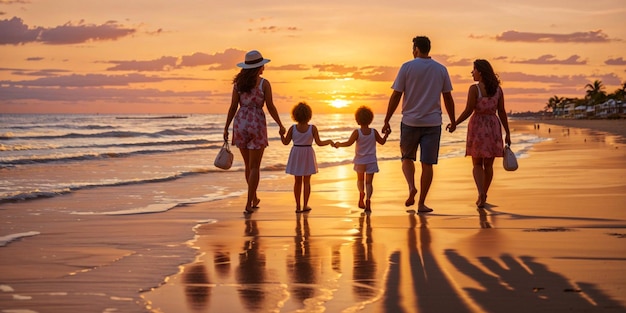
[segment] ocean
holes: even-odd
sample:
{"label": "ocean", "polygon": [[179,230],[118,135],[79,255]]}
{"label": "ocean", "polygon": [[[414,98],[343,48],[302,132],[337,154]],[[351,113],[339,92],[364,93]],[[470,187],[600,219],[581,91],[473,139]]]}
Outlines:
{"label": "ocean", "polygon": [[[170,209],[180,204],[212,201],[241,195],[246,187],[243,182],[227,189],[219,181],[228,173],[243,171],[243,162],[238,150],[234,149],[235,159],[233,167],[228,172],[214,167],[213,161],[223,142],[224,114],[164,115],[52,115],[1,114],[0,119],[0,203],[51,198],[89,189],[96,193],[99,188],[122,187],[118,197],[129,197],[123,207],[110,207],[100,212],[80,212],[80,214],[131,214],[157,212]],[[268,115],[268,130],[270,145],[265,151],[262,164],[262,180],[274,179],[286,176],[284,170],[291,145],[283,145],[278,134],[278,127]],[[317,114],[310,122],[318,127],[321,139],[346,140],[357,126],[352,114]],[[466,122],[453,134],[443,131],[439,158],[463,158],[465,152]],[[329,146],[315,148],[320,171],[333,166],[351,163],[354,153],[354,147],[336,149]],[[396,113],[391,122],[393,132],[384,146],[377,145],[378,160],[399,160],[399,128],[400,114]],[[533,145],[547,139],[512,131],[512,142],[518,158],[523,157]],[[186,188],[184,194],[172,194],[166,184],[181,184],[190,179],[194,180],[193,188]],[[384,115],[377,114],[371,127],[381,130]],[[281,120],[286,127],[293,124],[289,114],[281,114]],[[141,190],[152,190],[137,195]],[[444,113],[444,126],[448,122]],[[160,186],[158,191],[150,186]]]}

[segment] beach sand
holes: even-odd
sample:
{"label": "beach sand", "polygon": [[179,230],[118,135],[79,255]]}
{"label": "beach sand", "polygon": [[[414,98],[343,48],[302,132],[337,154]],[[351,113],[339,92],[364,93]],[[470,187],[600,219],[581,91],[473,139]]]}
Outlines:
{"label": "beach sand", "polygon": [[[262,181],[259,189],[260,207],[249,219],[242,216],[244,196],[181,206],[163,213],[116,216],[89,214],[68,215],[66,211],[106,212],[107,201],[116,201],[125,188],[81,191],[62,197],[1,205],[2,235],[36,230],[41,233],[0,247],[0,312],[471,312],[626,312],[626,230],[626,147],[623,123],[606,132],[546,121],[511,121],[512,132],[536,133],[553,139],[536,145],[518,160],[521,168],[514,172],[504,171],[498,158],[486,209],[478,211],[474,203],[477,198],[469,158],[443,159],[435,168],[435,177],[426,203],[436,211],[428,214],[408,214],[404,205],[407,192],[399,161],[382,161],[374,180],[373,213],[365,216],[357,206],[356,178],[351,165],[323,168],[312,179],[311,213],[295,215],[291,175]],[[242,173],[224,173],[221,184],[242,184]],[[202,177],[185,180],[180,193]]]}

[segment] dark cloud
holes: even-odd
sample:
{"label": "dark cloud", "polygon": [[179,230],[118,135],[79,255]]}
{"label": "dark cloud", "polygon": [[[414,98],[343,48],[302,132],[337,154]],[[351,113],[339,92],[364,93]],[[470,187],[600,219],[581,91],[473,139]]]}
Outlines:
{"label": "dark cloud", "polygon": [[177,63],[178,58],[176,57],[164,56],[156,60],[140,61],[110,61],[107,63],[117,64],[113,67],[107,68],[107,71],[140,71],[138,72],[147,71],[166,71],[175,68]]}
{"label": "dark cloud", "polygon": [[62,73],[66,73],[70,72],[69,70],[53,69],[46,69],[42,70],[33,71],[27,70],[20,70],[14,71],[10,74],[17,75],[26,76],[45,77],[58,76],[58,74]]}
{"label": "dark cloud", "polygon": [[620,58],[610,59],[606,60],[604,63],[607,65],[626,65],[626,60],[623,59],[623,57],[618,57]]}
{"label": "dark cloud", "polygon": [[70,75],[49,77],[44,77],[32,80],[12,81],[0,81],[0,84],[9,86],[54,87],[91,87],[114,86],[127,86],[134,83],[149,83],[160,82],[170,80],[201,80],[194,78],[170,78],[158,76],[147,76],[140,74],[114,75],[92,74],[81,75],[75,74]]}
{"label": "dark cloud", "polygon": [[505,85],[508,81],[515,82],[528,82],[549,84],[553,87],[558,86],[568,87],[572,86],[576,86],[582,89],[587,84],[593,81],[598,80],[602,81],[605,85],[621,85],[621,79],[613,73],[586,75],[542,75],[528,74],[520,72],[503,72],[498,74]]}
{"label": "dark cloud", "polygon": [[30,57],[25,59],[28,61],[39,61],[44,60],[44,57]]}
{"label": "dark cloud", "polygon": [[523,42],[566,43],[602,43],[611,41],[606,33],[605,35],[601,29],[596,31],[578,32],[567,34],[534,33],[529,32],[507,31],[495,37],[496,41],[519,42]]}
{"label": "dark cloud", "polygon": [[580,56],[576,55],[573,55],[566,59],[560,60],[556,59],[556,56],[547,54],[534,59],[529,59],[516,61],[514,60],[510,63],[528,64],[543,65],[552,65],[556,64],[565,65],[583,65],[587,64],[587,60],[580,60]]}
{"label": "dark cloud", "polygon": [[51,28],[37,27],[32,28],[25,24],[21,18],[15,17],[11,19],[0,20],[0,45],[12,44],[15,45],[36,42],[53,45],[74,44],[96,41],[115,40],[135,33],[137,29],[127,28],[114,21],[109,21],[101,25],[89,24],[84,24],[84,20],[77,24],[69,23]]}

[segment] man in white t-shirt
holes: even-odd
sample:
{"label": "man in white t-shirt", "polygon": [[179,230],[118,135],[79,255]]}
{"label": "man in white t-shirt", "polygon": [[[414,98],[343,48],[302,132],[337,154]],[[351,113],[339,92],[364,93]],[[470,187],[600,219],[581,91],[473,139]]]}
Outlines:
{"label": "man in white t-shirt", "polygon": [[432,212],[433,210],[425,205],[425,200],[433,178],[433,165],[437,164],[441,133],[442,118],[441,97],[443,96],[445,107],[451,123],[447,129],[451,132],[456,129],[455,120],[454,101],[451,95],[452,85],[446,67],[432,59],[429,55],[431,47],[429,38],[424,36],[413,37],[413,60],[407,62],[402,65],[392,86],[393,92],[390,98],[382,132],[387,133],[392,132],[389,123],[402,98],[402,116],[400,140],[402,158],[402,169],[409,188],[409,196],[404,204],[408,207],[414,204],[417,191],[415,184],[415,163],[418,146],[420,150],[420,160],[422,169],[420,183],[420,191],[418,203],[418,212]]}

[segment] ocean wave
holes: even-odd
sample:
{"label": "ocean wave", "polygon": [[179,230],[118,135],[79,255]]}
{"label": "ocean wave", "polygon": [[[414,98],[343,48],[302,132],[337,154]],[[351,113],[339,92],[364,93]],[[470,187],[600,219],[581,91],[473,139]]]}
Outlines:
{"label": "ocean wave", "polygon": [[50,150],[73,149],[96,149],[107,148],[107,149],[119,147],[120,148],[145,147],[158,146],[187,145],[196,145],[221,144],[218,146],[211,146],[214,147],[221,147],[222,140],[191,139],[185,140],[154,141],[152,141],[125,143],[96,143],[73,145],[50,145],[48,144],[43,146],[23,145],[6,145],[0,144],[0,151],[7,151]]}
{"label": "ocean wave", "polygon": [[189,134],[189,132],[183,129],[167,129],[156,132],[128,131],[119,130],[102,132],[92,133],[80,133],[74,132],[51,135],[31,135],[23,136],[13,133],[6,133],[0,136],[0,140],[44,140],[67,139],[87,139],[91,138],[95,139],[102,138],[130,138],[141,137],[156,138],[170,136],[185,136]]}
{"label": "ocean wave", "polygon": [[66,154],[53,155],[37,156],[9,157],[0,158],[0,168],[11,167],[17,165],[37,164],[48,163],[56,163],[93,160],[115,158],[121,158],[142,155],[179,152],[186,151],[221,149],[221,144],[219,145],[210,145],[196,146],[173,149],[157,149],[139,150],[127,152],[106,151],[100,152],[81,152],[74,154],[64,153]]}
{"label": "ocean wave", "polygon": [[0,237],[0,247],[4,247],[5,246],[9,243],[13,241],[17,240],[21,238],[39,235],[40,233],[41,232],[33,231],[28,231],[30,232],[25,232],[13,234],[11,234]]}
{"label": "ocean wave", "polygon": [[147,205],[147,206],[129,209],[103,212],[71,212],[71,214],[80,215],[134,215],[166,212],[179,206],[215,201],[230,198],[241,196],[244,192],[242,191],[237,191],[226,194],[215,194],[207,195],[190,199],[171,201],[163,203],[156,203]]}

